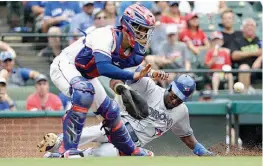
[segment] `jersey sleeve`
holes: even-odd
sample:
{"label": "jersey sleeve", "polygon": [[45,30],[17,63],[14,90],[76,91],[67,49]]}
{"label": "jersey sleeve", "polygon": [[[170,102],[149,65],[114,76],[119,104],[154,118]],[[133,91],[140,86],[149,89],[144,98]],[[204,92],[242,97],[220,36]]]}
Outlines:
{"label": "jersey sleeve", "polygon": [[176,135],[180,137],[183,137],[188,136],[193,134],[193,131],[191,127],[190,128],[190,123],[188,109],[186,105],[184,103],[183,107],[184,107],[182,111],[181,110],[182,114],[182,115],[181,119],[172,126],[172,132]]}
{"label": "jersey sleeve", "polygon": [[185,31],[181,32],[179,36],[180,40],[180,41],[185,42],[190,41],[188,40],[192,40],[188,37],[187,32],[188,31]]}
{"label": "jersey sleeve", "polygon": [[26,68],[21,68],[20,67],[19,72],[23,80],[26,81],[30,78],[30,72],[33,70]]}
{"label": "jersey sleeve", "polygon": [[[98,53],[103,54],[103,55],[108,57],[111,58],[111,51],[114,44],[114,38],[112,32],[110,28],[100,28],[102,29],[97,29],[93,31],[90,35],[87,35],[86,40],[86,46],[92,48],[93,52],[93,54]],[[107,58],[98,59],[101,57],[96,57],[95,55],[95,60],[96,62],[105,61],[105,59],[107,59],[108,62],[108,58]],[[89,41],[91,42],[88,42]]]}
{"label": "jersey sleeve", "polygon": [[51,14],[51,10],[52,2],[47,2],[45,6],[44,15],[44,19],[47,19],[52,16]]}

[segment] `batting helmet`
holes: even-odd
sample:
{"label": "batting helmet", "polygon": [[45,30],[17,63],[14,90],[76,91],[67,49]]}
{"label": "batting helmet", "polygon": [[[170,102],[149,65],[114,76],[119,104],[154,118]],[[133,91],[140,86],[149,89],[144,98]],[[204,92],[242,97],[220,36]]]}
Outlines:
{"label": "batting helmet", "polygon": [[182,75],[177,76],[175,80],[170,83],[169,88],[170,89],[175,93],[175,95],[183,101],[184,101],[195,91],[196,85],[195,81],[191,76],[186,74],[182,74]]}

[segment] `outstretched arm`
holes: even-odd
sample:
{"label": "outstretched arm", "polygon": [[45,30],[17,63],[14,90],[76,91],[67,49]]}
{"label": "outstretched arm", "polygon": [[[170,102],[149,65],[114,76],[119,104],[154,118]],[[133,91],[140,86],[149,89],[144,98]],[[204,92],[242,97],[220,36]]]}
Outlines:
{"label": "outstretched arm", "polygon": [[198,142],[193,134],[192,135],[184,137],[179,138],[185,143],[186,147],[187,146],[191,149],[192,149],[194,154],[200,156],[214,156],[214,154],[205,148],[202,144]]}

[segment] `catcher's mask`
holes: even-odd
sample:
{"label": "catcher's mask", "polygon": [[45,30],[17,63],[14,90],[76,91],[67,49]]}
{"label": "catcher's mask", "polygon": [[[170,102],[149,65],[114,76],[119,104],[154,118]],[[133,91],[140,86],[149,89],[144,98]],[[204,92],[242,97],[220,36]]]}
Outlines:
{"label": "catcher's mask", "polygon": [[43,140],[37,145],[37,149],[38,148],[40,152],[45,152],[49,150],[54,147],[54,146],[56,143],[58,136],[56,134],[52,133],[47,133],[43,138]]}

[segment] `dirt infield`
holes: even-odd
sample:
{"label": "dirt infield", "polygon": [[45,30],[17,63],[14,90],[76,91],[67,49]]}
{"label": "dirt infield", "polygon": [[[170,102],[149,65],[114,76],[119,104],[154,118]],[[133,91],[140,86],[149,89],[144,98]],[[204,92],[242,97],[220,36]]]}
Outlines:
{"label": "dirt infield", "polygon": [[208,149],[212,151],[216,154],[220,156],[261,156],[262,154],[262,149],[261,149],[257,147],[253,148],[254,149],[250,149],[244,148],[240,149],[234,146],[231,146],[230,149],[223,143],[219,143],[215,145]]}

